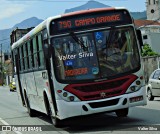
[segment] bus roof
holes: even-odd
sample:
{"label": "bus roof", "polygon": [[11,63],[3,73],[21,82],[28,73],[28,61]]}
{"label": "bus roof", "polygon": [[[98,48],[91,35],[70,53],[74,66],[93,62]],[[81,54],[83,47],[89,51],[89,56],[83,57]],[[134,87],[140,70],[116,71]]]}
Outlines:
{"label": "bus roof", "polygon": [[106,11],[117,10],[127,10],[126,8],[122,7],[110,7],[108,8],[98,8],[85,10],[77,11],[69,13],[64,13],[66,14],[59,15],[52,17],[47,18],[47,19],[42,22],[29,32],[16,42],[14,43],[13,44],[11,48],[13,49],[15,48],[24,42],[29,39],[33,36],[37,34],[39,32],[45,28],[48,28],[51,21],[55,19],[66,17],[78,15],[83,14],[98,12]]}
{"label": "bus roof", "polygon": [[77,11],[68,13],[62,14],[62,17],[72,16],[77,15],[89,13],[98,12],[106,11],[115,10],[121,10],[119,9],[128,10],[126,8],[122,7],[109,7],[105,8],[98,8],[83,10]]}

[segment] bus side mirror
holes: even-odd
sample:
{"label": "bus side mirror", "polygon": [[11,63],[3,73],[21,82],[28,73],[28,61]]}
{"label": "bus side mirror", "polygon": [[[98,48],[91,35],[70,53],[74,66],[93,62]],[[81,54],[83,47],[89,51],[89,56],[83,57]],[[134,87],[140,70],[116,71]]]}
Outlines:
{"label": "bus side mirror", "polygon": [[48,43],[45,43],[44,46],[44,54],[45,58],[49,59],[51,57],[51,53],[50,48]]}
{"label": "bus side mirror", "polygon": [[140,30],[137,29],[136,31],[138,40],[141,48],[142,50],[143,44],[142,35]]}

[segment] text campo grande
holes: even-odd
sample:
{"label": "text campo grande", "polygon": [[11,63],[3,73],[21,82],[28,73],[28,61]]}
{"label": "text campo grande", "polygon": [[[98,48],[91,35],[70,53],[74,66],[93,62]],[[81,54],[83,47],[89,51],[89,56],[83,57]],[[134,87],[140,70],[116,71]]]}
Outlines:
{"label": "text campo grande", "polygon": [[78,19],[74,20],[74,24],[73,25],[72,22],[71,20],[61,21],[58,22],[61,29],[62,28],[70,28],[74,25],[74,26],[78,27],[87,25],[91,25],[96,24],[109,22],[120,21],[121,19],[121,18],[120,14],[116,14],[116,15],[105,16],[95,17],[97,18],[91,17],[90,18]]}
{"label": "text campo grande", "polygon": [[120,15],[118,14],[119,15],[106,16],[94,18],[89,18],[85,19],[75,20],[75,25],[78,26],[88,25],[91,24],[102,23],[115,21],[119,21],[120,19]]}

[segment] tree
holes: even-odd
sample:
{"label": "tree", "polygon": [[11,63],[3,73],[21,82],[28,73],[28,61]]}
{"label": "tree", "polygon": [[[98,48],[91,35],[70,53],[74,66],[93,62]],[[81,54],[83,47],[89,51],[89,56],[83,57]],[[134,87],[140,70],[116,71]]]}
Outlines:
{"label": "tree", "polygon": [[142,51],[142,55],[143,57],[146,56],[158,56],[159,54],[153,51],[149,45],[150,44],[144,44]]}

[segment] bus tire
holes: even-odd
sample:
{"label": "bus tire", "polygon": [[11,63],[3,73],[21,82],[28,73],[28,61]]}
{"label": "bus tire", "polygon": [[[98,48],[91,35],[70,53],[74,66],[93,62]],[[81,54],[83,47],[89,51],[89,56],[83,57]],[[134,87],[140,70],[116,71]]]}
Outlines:
{"label": "bus tire", "polygon": [[147,97],[149,101],[153,101],[154,99],[154,95],[153,97],[152,92],[150,88],[148,88],[147,93]]}
{"label": "bus tire", "polygon": [[62,127],[62,121],[57,118],[56,118],[52,116],[50,116],[51,118],[52,123],[55,127],[60,128]]}
{"label": "bus tire", "polygon": [[120,109],[115,111],[115,112],[118,118],[119,117],[127,117],[129,109],[127,108],[123,108],[125,109]]}
{"label": "bus tire", "polygon": [[51,120],[52,124],[56,127],[61,127],[62,125],[62,121],[55,117],[53,117],[52,112],[52,110],[48,100],[49,99],[45,97],[45,103],[47,111],[47,113]]}
{"label": "bus tire", "polygon": [[32,109],[30,107],[29,101],[27,96],[25,92],[25,97],[27,110],[30,117],[34,117],[35,115],[35,111]]}

